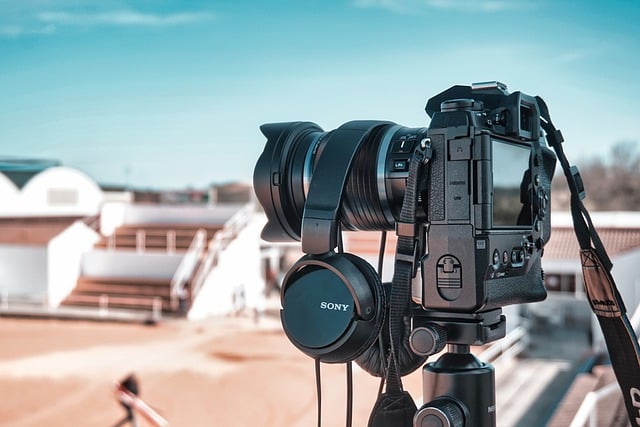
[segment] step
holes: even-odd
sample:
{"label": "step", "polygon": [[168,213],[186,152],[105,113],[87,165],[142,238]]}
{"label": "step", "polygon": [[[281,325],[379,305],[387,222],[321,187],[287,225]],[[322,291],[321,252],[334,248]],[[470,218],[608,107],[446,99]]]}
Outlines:
{"label": "step", "polygon": [[127,286],[131,285],[135,286],[139,285],[150,286],[156,286],[160,287],[167,286],[171,283],[171,278],[159,278],[137,277],[126,277],[104,276],[81,276],[77,282],[78,286],[88,283],[101,284],[110,284],[123,286]]}
{"label": "step", "polygon": [[[549,423],[546,427],[564,427],[569,426],[586,397],[588,393],[598,390],[617,380],[610,366],[595,366],[592,373],[586,373],[578,375],[569,389]],[[626,414],[622,397],[620,392],[617,392],[599,400],[597,406],[597,416],[596,425],[611,426],[627,426]]]}
{"label": "step", "polygon": [[169,298],[171,290],[169,285],[161,287],[153,285],[148,286],[140,285],[132,286],[130,285],[126,286],[118,284],[117,285],[89,283],[84,283],[76,287],[73,292],[75,294],[95,294],[93,295],[110,294],[137,295],[142,296],[156,296]]}
{"label": "step", "polygon": [[163,311],[172,311],[170,300],[158,297],[138,297],[114,295],[108,295],[108,299],[102,299],[102,295],[93,295],[71,294],[63,301],[61,305],[66,306],[84,306],[101,307],[101,300],[107,303],[107,307],[137,309],[147,310],[151,311],[153,309],[156,299],[160,301]]}

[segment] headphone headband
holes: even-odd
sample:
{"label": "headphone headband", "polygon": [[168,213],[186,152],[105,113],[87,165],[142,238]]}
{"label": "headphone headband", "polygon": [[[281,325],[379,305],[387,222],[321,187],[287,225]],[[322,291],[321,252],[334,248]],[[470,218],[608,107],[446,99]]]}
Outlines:
{"label": "headphone headband", "polygon": [[351,166],[360,146],[367,138],[371,131],[382,125],[387,125],[393,123],[382,121],[352,121],[342,125],[328,135],[326,144],[314,170],[303,214],[301,239],[303,253],[319,255],[330,252],[337,246],[338,214],[345,185],[350,172]]}

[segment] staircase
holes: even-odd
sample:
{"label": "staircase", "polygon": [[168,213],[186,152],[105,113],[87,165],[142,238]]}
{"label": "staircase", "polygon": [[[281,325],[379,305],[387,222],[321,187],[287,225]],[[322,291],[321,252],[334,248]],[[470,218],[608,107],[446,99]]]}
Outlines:
{"label": "staircase", "polygon": [[[550,427],[565,427],[570,426],[582,403],[590,392],[595,392],[602,389],[608,385],[616,382],[616,378],[610,366],[595,366],[592,373],[586,373],[578,375],[570,388],[561,402],[547,426]],[[592,425],[612,427],[625,427],[629,425],[626,411],[619,388],[614,392],[598,401],[594,409],[597,414],[596,419],[592,420],[593,424],[586,423]]]}
{"label": "staircase", "polygon": [[[183,315],[186,307],[176,303],[172,296],[172,277],[158,278],[151,274],[147,277],[142,277],[136,272],[136,277],[124,277],[120,274],[108,275],[89,275],[85,272],[79,279],[75,288],[61,304],[68,307],[91,307],[105,311],[116,309],[151,312],[155,318],[161,315]],[[201,226],[193,225],[153,224],[133,225],[129,224],[117,228],[113,235],[104,237],[94,246],[96,250],[111,253],[119,253],[126,257],[134,257],[141,254],[153,254],[162,260],[163,255],[169,257],[179,255],[185,260],[189,251],[198,251],[190,254],[192,259],[201,260],[206,250],[206,244],[223,226]],[[188,277],[180,279],[187,290],[187,295],[191,294],[191,279],[197,270],[197,264],[193,270],[186,273]],[[199,230],[203,230],[205,234],[205,244],[200,247],[190,248]],[[119,266],[114,262],[113,271],[117,271]],[[189,305],[189,297],[185,302]]]}
{"label": "staircase", "polygon": [[91,277],[80,277],[73,292],[63,301],[62,305],[69,306],[97,307],[103,309],[113,308],[155,312],[159,310],[165,313],[173,312],[170,296],[170,280],[145,278]]}

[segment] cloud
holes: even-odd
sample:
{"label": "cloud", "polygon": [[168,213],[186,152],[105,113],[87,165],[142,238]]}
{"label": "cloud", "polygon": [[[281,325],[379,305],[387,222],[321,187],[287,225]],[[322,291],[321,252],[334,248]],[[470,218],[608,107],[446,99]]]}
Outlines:
{"label": "cloud", "polygon": [[42,12],[37,15],[37,19],[41,22],[55,25],[78,26],[169,26],[195,23],[214,19],[214,14],[207,12],[190,12],[166,14],[144,13],[131,10],[116,10],[91,13],[63,12],[52,11]]}
{"label": "cloud", "polygon": [[455,11],[469,13],[486,12],[484,13],[500,12],[510,10],[518,10],[535,6],[527,0],[426,0],[353,0],[353,4],[358,7],[365,8],[376,8],[385,9],[397,13],[410,13],[422,10],[428,10]]}
{"label": "cloud", "polygon": [[7,24],[5,25],[0,25],[0,38],[15,38],[24,36],[35,35],[49,35],[55,33],[55,26],[51,25],[42,25],[31,27],[27,27],[22,25],[14,24]]}
{"label": "cloud", "polygon": [[[143,12],[131,9],[119,9],[115,8],[98,10],[94,9],[82,11],[77,9],[47,9],[39,11],[33,8],[29,9],[25,6],[21,8],[15,7],[9,9],[8,13],[0,18],[0,38],[15,38],[33,36],[51,35],[59,32],[62,27],[164,27],[196,24],[216,19],[216,15],[208,11],[199,11],[164,13],[154,12]],[[51,5],[48,1],[42,0],[42,4]],[[4,1],[4,0],[0,0],[0,7]]]}

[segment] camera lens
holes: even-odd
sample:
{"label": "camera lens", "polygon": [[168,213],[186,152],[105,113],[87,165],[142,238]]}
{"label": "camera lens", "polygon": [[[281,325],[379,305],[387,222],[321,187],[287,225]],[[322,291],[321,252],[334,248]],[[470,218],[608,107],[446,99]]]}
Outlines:
{"label": "camera lens", "polygon": [[[257,162],[254,172],[254,190],[269,220],[262,233],[263,239],[271,241],[281,241],[300,240],[303,211],[315,165],[323,153],[333,131],[325,132],[316,124],[309,122],[267,123],[260,128],[267,140],[264,150]],[[335,170],[336,176],[348,175],[343,193],[339,216],[343,228],[349,230],[392,230],[401,207],[408,169],[397,166],[407,164],[412,152],[409,148],[416,139],[416,133],[426,131],[426,128],[413,129],[400,126],[390,122],[379,121],[365,137],[353,160],[349,171]],[[401,144],[405,149],[395,150]]]}

